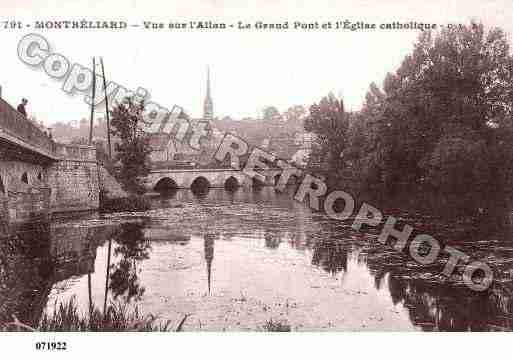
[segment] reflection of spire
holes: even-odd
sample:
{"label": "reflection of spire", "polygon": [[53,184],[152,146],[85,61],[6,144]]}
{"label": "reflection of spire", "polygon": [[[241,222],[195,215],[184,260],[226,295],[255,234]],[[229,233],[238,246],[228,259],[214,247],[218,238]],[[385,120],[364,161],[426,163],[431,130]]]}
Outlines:
{"label": "reflection of spire", "polygon": [[204,102],[204,107],[203,120],[209,121],[213,119],[213,102],[211,97],[210,80],[210,74],[209,67],[207,67],[207,83],[206,94]]}
{"label": "reflection of spire", "polygon": [[214,255],[214,245],[215,235],[213,234],[205,234],[204,239],[204,250],[205,260],[207,264],[207,274],[208,288],[208,292],[210,295],[211,287],[211,268]]}

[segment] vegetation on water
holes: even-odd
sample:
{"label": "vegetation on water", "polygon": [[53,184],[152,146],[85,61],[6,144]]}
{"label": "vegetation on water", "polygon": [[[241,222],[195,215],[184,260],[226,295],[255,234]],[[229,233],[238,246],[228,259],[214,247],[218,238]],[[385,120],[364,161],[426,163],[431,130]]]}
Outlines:
{"label": "vegetation on water", "polygon": [[[93,305],[90,309],[89,313],[82,313],[79,309],[75,297],[71,297],[69,301],[59,303],[55,302],[52,313],[44,313],[37,326],[30,326],[21,322],[14,316],[12,322],[4,324],[0,331],[29,331],[52,332],[125,332],[129,331],[146,332],[156,331],[159,332],[181,331],[188,315],[184,315],[182,319],[174,325],[171,320],[163,321],[153,314],[142,315],[137,306],[129,306],[127,303],[119,302],[109,304],[104,315],[100,309]],[[270,319],[266,321],[262,328],[265,332],[291,332],[291,327],[286,321]]]}
{"label": "vegetation on water", "polygon": [[[163,322],[153,315],[142,315],[139,311],[138,307],[131,307],[124,303],[110,303],[104,315],[94,304],[89,313],[85,314],[79,311],[78,306],[73,296],[69,301],[59,304],[55,303],[52,314],[44,313],[39,323],[36,327],[31,327],[25,324],[21,323],[16,319],[12,322],[5,325],[2,329],[4,331],[49,331],[53,332],[64,331],[108,331],[112,332],[117,331],[174,331],[171,321],[167,321]],[[179,328],[184,323],[180,323]]]}
{"label": "vegetation on water", "polygon": [[267,321],[263,327],[264,330],[268,332],[290,332],[291,330],[291,326],[285,322],[283,321],[279,321],[271,319]]}
{"label": "vegetation on water", "polygon": [[125,212],[145,211],[151,209],[151,201],[146,197],[142,195],[132,194],[126,197],[116,198],[108,198],[104,196],[100,192],[100,211],[105,212]]}
{"label": "vegetation on water", "polygon": [[394,194],[405,189],[410,192],[431,192],[443,198],[450,198],[450,203],[472,210],[472,214],[486,212],[489,207],[508,203],[513,187],[513,62],[507,38],[501,29],[485,30],[483,24],[471,23],[467,26],[443,30],[438,33],[422,32],[411,54],[407,55],[396,72],[387,74],[381,90],[375,83],[371,84],[362,110],[346,114],[341,100],[329,95],[310,108],[310,116],[305,122],[305,128],[316,135],[313,154],[310,158],[309,168],[322,170],[332,183],[343,183],[345,178],[351,177],[364,188],[379,192]]}

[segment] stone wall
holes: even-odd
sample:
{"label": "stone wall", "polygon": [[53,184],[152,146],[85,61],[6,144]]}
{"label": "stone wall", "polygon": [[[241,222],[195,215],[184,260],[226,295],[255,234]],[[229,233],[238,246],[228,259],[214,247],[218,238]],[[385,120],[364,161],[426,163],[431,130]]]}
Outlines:
{"label": "stone wall", "polygon": [[110,175],[108,171],[102,166],[99,165],[99,179],[100,191],[104,194],[106,198],[111,199],[119,198],[123,198],[128,196],[127,192],[123,190],[121,186],[114,177]]}
{"label": "stone wall", "polygon": [[57,212],[63,212],[97,210],[99,206],[99,176],[95,148],[87,146],[76,146],[56,145],[56,152],[62,159],[57,161],[37,163],[19,160],[0,160],[0,223],[5,222],[16,223]]}
{"label": "stone wall", "polygon": [[60,212],[95,210],[99,208],[99,176],[95,147],[91,146],[59,144],[55,142],[32,122],[22,115],[6,102],[0,98],[0,222],[21,222],[37,216]]}
{"label": "stone wall", "polygon": [[20,222],[49,215],[50,187],[45,183],[46,173],[46,169],[41,165],[16,161],[0,161],[0,222]]}
{"label": "stone wall", "polygon": [[95,210],[99,208],[99,181],[98,166],[96,161],[86,161],[62,160],[51,165],[48,169],[48,183],[52,191],[50,199],[50,209],[52,213],[76,211],[80,211]]}
{"label": "stone wall", "polygon": [[[167,178],[173,181],[177,188],[190,188],[192,183],[199,178],[204,178],[209,183],[209,187],[214,188],[223,188],[230,177],[236,179],[239,186],[248,187],[253,186],[253,180],[241,171],[230,169],[184,169],[182,170],[153,170],[146,179],[144,185],[147,190],[152,191],[160,181]],[[276,177],[281,174],[281,170],[277,169],[270,169],[263,171],[258,171],[266,178],[263,182],[264,185],[272,186],[275,185]]]}

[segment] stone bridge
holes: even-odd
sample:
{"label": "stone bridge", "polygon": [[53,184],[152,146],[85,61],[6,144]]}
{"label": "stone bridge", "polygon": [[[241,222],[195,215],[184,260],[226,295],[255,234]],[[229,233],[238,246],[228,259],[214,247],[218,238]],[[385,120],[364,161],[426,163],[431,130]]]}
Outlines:
{"label": "stone bridge", "polygon": [[78,211],[98,209],[99,205],[99,191],[98,168],[96,160],[96,151],[95,147],[58,144],[54,141],[30,120],[26,118],[0,98],[0,222],[19,222],[43,215],[59,212]]}
{"label": "stone bridge", "polygon": [[241,186],[246,187],[250,187],[259,185],[268,186],[274,186],[282,171],[281,169],[271,169],[258,172],[266,178],[262,181],[251,178],[241,171],[232,169],[164,169],[162,170],[154,170],[148,175],[145,185],[146,189],[152,191],[158,191],[176,188],[192,188],[196,186],[211,188],[232,188]]}

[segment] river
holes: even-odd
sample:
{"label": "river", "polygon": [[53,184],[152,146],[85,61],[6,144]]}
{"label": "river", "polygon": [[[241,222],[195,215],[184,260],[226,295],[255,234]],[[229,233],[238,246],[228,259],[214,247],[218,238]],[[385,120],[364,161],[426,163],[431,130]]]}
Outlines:
{"label": "river", "polygon": [[98,308],[103,306],[106,277],[108,280],[108,300],[125,303],[174,323],[188,313],[183,330],[261,330],[268,320],[287,322],[294,330],[321,330],[468,331],[509,330],[513,328],[513,308],[510,278],[513,271],[513,244],[509,230],[492,232],[462,224],[456,226],[431,217],[389,209],[402,221],[434,235],[478,259],[490,261],[499,275],[489,291],[478,293],[469,290],[458,280],[440,276],[443,260],[430,266],[420,266],[405,255],[377,242],[377,231],[355,232],[350,227],[351,222],[338,222],[311,211],[304,205],[293,200],[291,193],[278,193],[271,187],[258,190],[241,188],[233,193],[216,188],[198,196],[187,190],[180,190],[170,195],[152,197],[152,209],[141,213],[89,214],[24,226],[14,236],[0,239],[0,321],[7,322],[13,315],[30,325],[36,323],[44,312],[51,312],[57,304],[74,297],[81,311],[87,313],[89,294]]}

